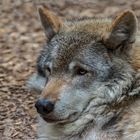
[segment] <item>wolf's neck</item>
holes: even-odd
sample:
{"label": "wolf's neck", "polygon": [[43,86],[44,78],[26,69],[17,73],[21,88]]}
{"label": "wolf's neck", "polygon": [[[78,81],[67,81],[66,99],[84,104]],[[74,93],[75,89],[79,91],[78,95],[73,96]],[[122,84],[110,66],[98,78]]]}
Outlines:
{"label": "wolf's neck", "polygon": [[74,140],[75,137],[79,137],[80,133],[82,136],[82,133],[86,130],[84,129],[88,129],[89,125],[90,122],[90,127],[94,126],[93,121],[92,123],[93,117],[93,116],[88,114],[88,115],[83,116],[79,118],[79,119],[74,122],[67,124],[63,125],[53,124],[49,124],[45,122],[42,118],[39,118],[39,131],[38,129],[39,136],[44,137],[48,137],[49,140],[60,140],[65,139],[65,140],[69,139],[70,140]]}
{"label": "wolf's neck", "polygon": [[110,136],[106,133],[108,132],[103,131],[98,127],[100,126],[96,126],[93,121],[93,116],[91,115],[85,115],[76,121],[72,123],[66,125],[62,125],[62,126],[55,124],[48,124],[40,118],[38,134],[39,138],[38,140],[72,140],[105,140],[103,139],[112,140],[116,140],[118,139],[114,136]]}

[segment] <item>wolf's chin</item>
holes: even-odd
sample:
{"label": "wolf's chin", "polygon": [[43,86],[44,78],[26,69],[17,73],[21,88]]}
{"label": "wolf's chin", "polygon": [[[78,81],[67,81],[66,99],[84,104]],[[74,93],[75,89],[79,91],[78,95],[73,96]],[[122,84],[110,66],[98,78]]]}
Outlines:
{"label": "wolf's chin", "polygon": [[72,114],[65,118],[60,118],[52,116],[47,117],[49,116],[42,116],[41,114],[41,118],[48,123],[62,124],[67,124],[71,123],[75,121],[79,118],[80,114],[79,116],[78,113],[72,113]]}

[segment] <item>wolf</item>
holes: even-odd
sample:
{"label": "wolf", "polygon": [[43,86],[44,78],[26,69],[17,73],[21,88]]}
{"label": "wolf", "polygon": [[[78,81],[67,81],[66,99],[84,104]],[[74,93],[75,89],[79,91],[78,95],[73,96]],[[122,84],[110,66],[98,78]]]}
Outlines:
{"label": "wolf", "polygon": [[40,94],[40,98],[36,101],[35,106],[39,114],[38,125],[38,140],[140,140],[140,59],[140,45],[139,35],[137,31],[137,19],[132,10],[126,10],[114,19],[84,18],[64,21],[59,17],[57,16],[46,7],[43,6],[38,8],[40,19],[44,29],[46,37],[46,44],[43,48],[37,60],[37,71],[28,82],[30,89]]}

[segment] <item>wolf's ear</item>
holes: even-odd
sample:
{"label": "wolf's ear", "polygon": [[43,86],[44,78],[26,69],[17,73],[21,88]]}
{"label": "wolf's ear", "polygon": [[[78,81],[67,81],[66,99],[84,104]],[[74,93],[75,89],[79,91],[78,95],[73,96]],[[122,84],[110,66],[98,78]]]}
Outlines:
{"label": "wolf's ear", "polygon": [[62,21],[49,10],[47,9],[49,8],[45,7],[42,6],[38,8],[38,10],[41,22],[45,31],[46,36],[49,41],[57,32],[58,32],[62,25]]}
{"label": "wolf's ear", "polygon": [[109,49],[115,49],[122,45],[126,45],[134,43],[135,39],[135,36],[137,28],[137,21],[136,17],[132,11],[127,11],[123,13],[114,20],[111,26],[111,31],[109,35],[106,40],[106,44]]}

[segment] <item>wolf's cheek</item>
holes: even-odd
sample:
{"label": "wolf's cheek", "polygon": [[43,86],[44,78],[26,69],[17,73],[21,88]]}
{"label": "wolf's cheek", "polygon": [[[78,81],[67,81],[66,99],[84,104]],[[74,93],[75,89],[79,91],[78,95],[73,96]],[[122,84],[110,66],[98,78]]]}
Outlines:
{"label": "wolf's cheek", "polygon": [[59,98],[60,100],[56,102],[55,108],[54,111],[55,115],[57,115],[64,119],[72,119],[76,118],[75,119],[81,114],[88,104],[90,99],[90,95],[86,94],[85,91],[81,90],[79,90],[71,88],[66,88],[68,89],[64,89],[61,93]]}

